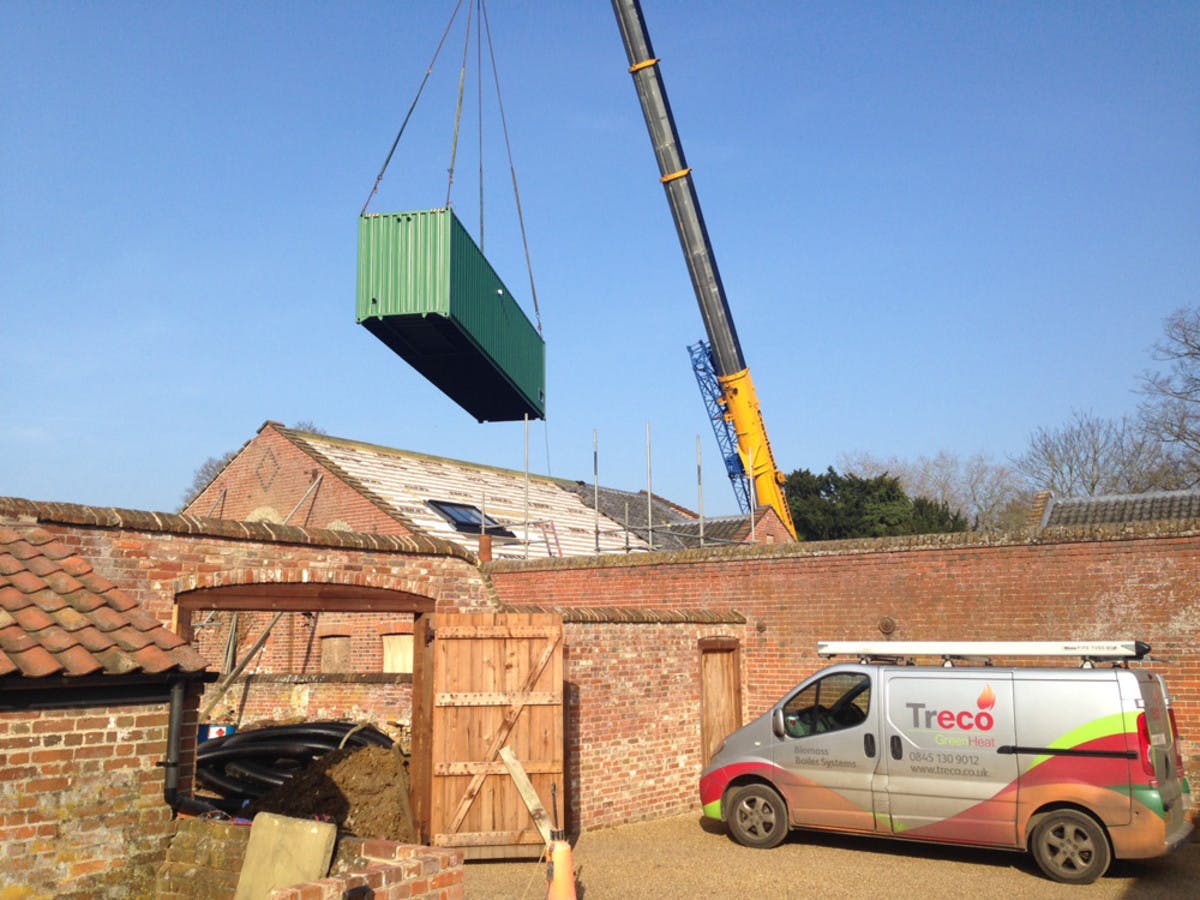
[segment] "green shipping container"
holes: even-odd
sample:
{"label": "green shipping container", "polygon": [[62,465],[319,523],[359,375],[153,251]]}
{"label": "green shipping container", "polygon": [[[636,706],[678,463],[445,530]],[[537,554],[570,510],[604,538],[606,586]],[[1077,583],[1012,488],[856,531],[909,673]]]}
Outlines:
{"label": "green shipping container", "polygon": [[357,321],[479,421],[506,421],[545,416],[545,343],[453,212],[447,208],[435,210],[365,215],[359,221],[357,296]]}

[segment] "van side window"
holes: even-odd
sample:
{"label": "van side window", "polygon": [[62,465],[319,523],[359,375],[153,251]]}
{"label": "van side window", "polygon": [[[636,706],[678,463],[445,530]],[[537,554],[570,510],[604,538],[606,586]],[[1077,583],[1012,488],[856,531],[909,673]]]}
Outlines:
{"label": "van side window", "polygon": [[840,672],[829,675],[810,685],[786,701],[783,710],[785,729],[790,737],[799,737],[830,732],[857,726],[866,720],[870,709],[870,676],[858,673]]}

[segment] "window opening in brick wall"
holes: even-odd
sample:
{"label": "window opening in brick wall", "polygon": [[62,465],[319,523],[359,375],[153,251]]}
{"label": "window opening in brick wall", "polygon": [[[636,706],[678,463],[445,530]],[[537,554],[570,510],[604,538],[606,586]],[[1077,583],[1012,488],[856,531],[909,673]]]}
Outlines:
{"label": "window opening in brick wall", "polygon": [[413,674],[413,634],[385,634],[381,636],[383,653],[383,673]]}
{"label": "window opening in brick wall", "polygon": [[320,638],[320,669],[322,673],[347,673],[351,671],[351,637],[342,635],[328,635]]}

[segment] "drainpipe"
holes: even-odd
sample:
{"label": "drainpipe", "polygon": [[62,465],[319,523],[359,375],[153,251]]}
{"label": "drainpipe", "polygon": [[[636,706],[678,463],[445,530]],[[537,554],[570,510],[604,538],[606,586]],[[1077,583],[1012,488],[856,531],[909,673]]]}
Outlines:
{"label": "drainpipe", "polygon": [[183,680],[176,680],[171,684],[166,758],[162,765],[165,771],[164,792],[165,801],[175,813],[198,815],[213,811],[216,807],[191,796],[180,796],[178,792],[184,695],[186,685]]}

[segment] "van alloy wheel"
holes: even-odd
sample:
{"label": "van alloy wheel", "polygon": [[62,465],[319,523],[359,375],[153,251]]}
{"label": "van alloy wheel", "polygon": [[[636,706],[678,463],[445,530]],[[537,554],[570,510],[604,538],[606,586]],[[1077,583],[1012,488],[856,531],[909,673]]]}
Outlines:
{"label": "van alloy wheel", "polygon": [[764,849],[774,847],[783,841],[789,830],[786,807],[782,799],[776,791],[764,784],[753,784],[735,790],[729,797],[727,823],[731,834],[738,843],[750,847]]}
{"label": "van alloy wheel", "polygon": [[1045,814],[1035,827],[1030,848],[1038,865],[1048,877],[1059,882],[1081,884],[1092,883],[1106,873],[1111,860],[1111,852],[1106,835],[1101,827],[1091,816],[1073,809],[1060,809]]}

